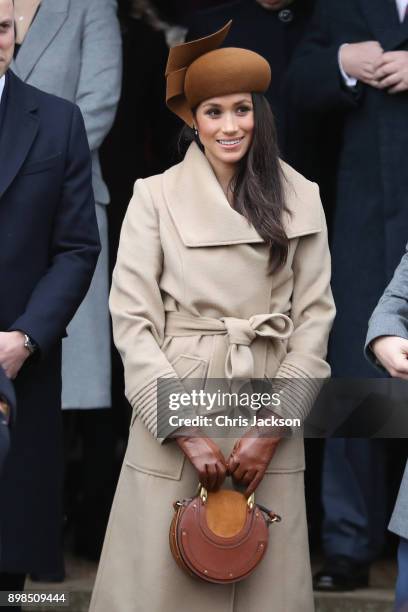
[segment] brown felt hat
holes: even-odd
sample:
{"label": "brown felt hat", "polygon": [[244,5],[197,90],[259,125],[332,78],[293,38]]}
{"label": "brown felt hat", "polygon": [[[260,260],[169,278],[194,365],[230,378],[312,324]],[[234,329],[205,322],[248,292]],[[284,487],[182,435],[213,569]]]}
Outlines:
{"label": "brown felt hat", "polygon": [[167,88],[166,95],[166,101],[169,108],[191,127],[193,126],[193,117],[192,110],[203,101],[211,97],[243,92],[265,92],[269,87],[271,76],[269,63],[257,53],[242,48],[218,48],[224,40],[231,26],[232,20],[220,30],[209,36],[174,47],[170,51],[166,69]]}

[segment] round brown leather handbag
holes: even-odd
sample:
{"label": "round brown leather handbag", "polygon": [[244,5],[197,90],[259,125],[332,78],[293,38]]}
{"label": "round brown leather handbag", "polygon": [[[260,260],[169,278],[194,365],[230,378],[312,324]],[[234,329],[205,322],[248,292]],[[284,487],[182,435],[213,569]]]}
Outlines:
{"label": "round brown leather handbag", "polygon": [[221,490],[209,493],[203,487],[196,497],[174,502],[175,514],[171,523],[169,536],[171,552],[179,566],[190,574],[208,582],[226,584],[239,581],[250,575],[261,561],[267,549],[269,533],[268,528],[271,523],[280,521],[281,517],[262,506],[255,503],[253,494],[248,500],[242,493],[232,490]]}

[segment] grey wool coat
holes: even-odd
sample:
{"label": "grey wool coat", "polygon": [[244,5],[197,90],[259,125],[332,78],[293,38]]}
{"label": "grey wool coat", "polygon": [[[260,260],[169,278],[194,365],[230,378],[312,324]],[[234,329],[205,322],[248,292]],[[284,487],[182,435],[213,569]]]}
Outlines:
{"label": "grey wool coat", "polygon": [[67,330],[68,336],[63,342],[62,370],[63,380],[62,405],[66,408],[89,408],[110,406],[110,331],[108,305],[108,243],[106,206],[109,202],[109,194],[102,177],[98,155],[98,151],[113,122],[121,86],[121,38],[116,12],[116,0],[42,0],[39,10],[11,67],[15,74],[25,82],[47,92],[74,102],[79,106],[83,116],[92,157],[92,174],[98,224],[102,248],[93,280],[88,293]]}
{"label": "grey wool coat", "polygon": [[[375,357],[369,346],[374,339],[380,336],[396,336],[408,339],[408,249],[396,269],[392,279],[379,301],[370,319],[365,347],[367,357],[376,365]],[[404,538],[408,538],[408,464],[407,462],[395,508],[390,522],[389,529]]]}
{"label": "grey wool coat", "polygon": [[[285,519],[271,531],[267,555],[252,576],[235,585],[215,585],[196,581],[181,571],[171,556],[167,539],[175,499],[190,497],[197,488],[197,474],[173,440],[158,436],[158,423],[165,418],[157,391],[157,378],[164,377],[179,391],[190,376],[207,380],[224,377],[229,368],[257,377],[301,378],[312,391],[315,378],[329,377],[330,370],[325,360],[327,341],[334,315],[334,306],[330,289],[330,261],[325,222],[317,187],[285,164],[287,204],[293,215],[284,218],[291,246],[285,266],[268,276],[268,247],[247,220],[230,206],[206,158],[194,142],[182,162],[160,175],[136,182],[133,196],[124,221],[110,299],[115,341],[125,364],[126,394],[134,410],[129,441],[114,501],[90,610],[94,612],[191,612],[293,612],[314,610],[305,514],[303,472],[305,467],[302,437],[282,440],[257,491],[258,501],[272,508]],[[280,338],[275,322],[290,319],[293,325],[290,337]],[[216,441],[227,456],[235,440],[227,437]],[[291,403],[304,415],[310,407],[300,401]]]}

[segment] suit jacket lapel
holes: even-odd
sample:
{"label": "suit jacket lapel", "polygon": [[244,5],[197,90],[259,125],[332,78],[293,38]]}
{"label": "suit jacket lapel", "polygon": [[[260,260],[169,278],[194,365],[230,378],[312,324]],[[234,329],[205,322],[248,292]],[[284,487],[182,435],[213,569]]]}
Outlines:
{"label": "suit jacket lapel", "polygon": [[12,68],[15,72],[22,80],[26,81],[37,62],[39,58],[51,43],[67,18],[70,0],[42,0],[38,13],[26,36],[16,59],[12,64]]}
{"label": "suit jacket lapel", "polygon": [[373,33],[375,38],[381,45],[385,51],[392,50],[398,48],[402,43],[408,39],[408,19],[402,23],[400,22],[396,4],[396,0],[359,0],[361,4],[362,10],[369,26]]}
{"label": "suit jacket lapel", "polygon": [[37,107],[35,96],[28,99],[24,85],[8,70],[6,78],[8,79],[8,94],[7,105],[3,119],[0,140],[0,199],[15,178],[27,156],[38,130],[38,120],[35,113]]}

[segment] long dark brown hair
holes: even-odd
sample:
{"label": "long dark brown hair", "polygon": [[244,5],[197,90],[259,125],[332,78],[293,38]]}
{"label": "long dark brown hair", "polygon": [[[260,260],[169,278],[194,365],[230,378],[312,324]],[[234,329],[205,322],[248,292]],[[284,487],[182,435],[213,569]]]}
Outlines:
{"label": "long dark brown hair", "polygon": [[[254,112],[254,130],[252,143],[247,153],[239,162],[237,171],[233,177],[229,186],[232,196],[232,205],[235,210],[245,216],[270,248],[269,261],[269,273],[275,271],[285,263],[288,255],[289,240],[285,232],[283,224],[283,212],[289,212],[285,202],[284,187],[285,178],[279,160],[279,153],[275,123],[269,103],[262,94],[252,93]],[[192,129],[186,126],[183,130],[180,142],[185,144],[195,140],[203,151],[202,145]]]}

